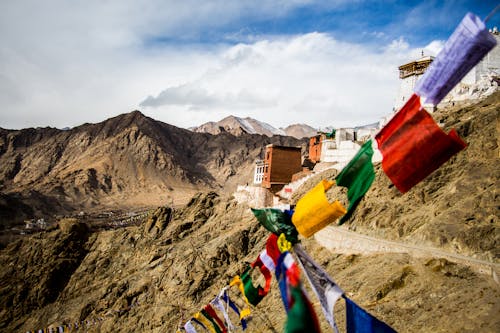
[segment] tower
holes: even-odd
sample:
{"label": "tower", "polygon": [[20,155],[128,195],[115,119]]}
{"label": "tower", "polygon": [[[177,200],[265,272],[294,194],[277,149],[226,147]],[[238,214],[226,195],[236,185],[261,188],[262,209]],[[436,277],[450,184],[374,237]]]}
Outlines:
{"label": "tower", "polygon": [[422,57],[419,59],[405,64],[398,67],[399,71],[399,76],[401,80],[400,85],[399,91],[394,105],[394,111],[399,110],[406,102],[410,98],[412,94],[417,81],[425,72],[434,59],[434,57],[430,56],[424,56],[422,50]]}

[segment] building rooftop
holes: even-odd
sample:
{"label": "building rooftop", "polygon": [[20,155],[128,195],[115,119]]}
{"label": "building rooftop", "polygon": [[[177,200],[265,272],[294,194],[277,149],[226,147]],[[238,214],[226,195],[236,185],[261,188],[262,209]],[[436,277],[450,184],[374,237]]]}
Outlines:
{"label": "building rooftop", "polygon": [[400,72],[400,77],[401,79],[414,75],[420,75],[424,73],[427,68],[432,62],[435,58],[432,56],[422,56],[420,59],[413,61],[410,62],[400,66],[398,68]]}

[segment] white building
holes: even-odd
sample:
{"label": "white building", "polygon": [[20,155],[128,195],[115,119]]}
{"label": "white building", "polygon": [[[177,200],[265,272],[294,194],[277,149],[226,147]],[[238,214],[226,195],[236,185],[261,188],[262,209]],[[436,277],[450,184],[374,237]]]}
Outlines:
{"label": "white building", "polygon": [[260,160],[256,160],[255,162],[254,179],[253,183],[257,185],[258,184],[262,184],[264,173],[264,161]]}
{"label": "white building", "polygon": [[[498,82],[500,79],[500,49],[498,46],[500,43],[500,35],[496,27],[489,31],[497,40],[497,46],[486,55],[481,62],[477,64],[443,100],[441,103],[445,104],[463,100],[474,99],[488,95],[498,90]],[[398,67],[400,79],[400,87],[393,108],[393,112],[398,111],[413,94],[416,83],[425,72],[434,59],[432,56],[424,56],[423,53],[421,58]],[[427,111],[433,112],[433,105],[422,104]],[[388,118],[383,120],[382,123],[386,123],[392,116],[391,114]]]}
{"label": "white building", "polygon": [[424,56],[422,51],[422,57],[419,59],[400,66],[398,67],[399,71],[400,82],[400,86],[393,109],[394,112],[398,111],[407,101],[413,94],[416,83],[418,80],[425,72],[434,59],[434,57],[430,56]]}

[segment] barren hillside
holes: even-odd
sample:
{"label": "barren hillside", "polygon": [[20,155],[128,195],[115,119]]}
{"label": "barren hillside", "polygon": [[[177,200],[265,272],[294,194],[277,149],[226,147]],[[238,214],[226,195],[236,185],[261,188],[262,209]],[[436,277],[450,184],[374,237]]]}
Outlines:
{"label": "barren hillside", "polygon": [[[246,262],[253,261],[263,247],[268,234],[254,219],[248,207],[222,198],[214,192],[196,195],[183,209],[159,208],[139,225],[93,232],[79,221],[62,220],[56,228],[19,240],[0,252],[0,265],[5,268],[0,273],[0,332],[18,332],[88,320],[88,332],[118,332],[136,330],[156,332],[173,331],[213,298],[236,274],[241,273]],[[455,125],[470,146],[405,195],[398,194],[379,170],[374,184],[347,225],[351,229],[383,238],[423,245],[429,244],[442,250],[498,262],[498,215],[497,211],[498,157],[497,139],[499,99],[498,94],[476,105],[439,111],[434,117],[444,120],[446,129]],[[305,248],[331,275],[350,297],[363,307],[401,332],[499,332],[500,296],[498,286],[489,272],[481,273],[465,264],[458,264],[432,255],[426,258],[388,251],[378,254],[335,254],[323,248],[313,238],[301,241]],[[280,332],[286,317],[274,278],[271,292],[253,311],[253,317],[248,332]],[[324,173],[304,184],[302,194],[322,178],[333,178],[335,173]],[[340,328],[344,327],[344,304],[341,300],[336,307],[336,317]],[[314,296],[310,292],[324,331],[329,331]],[[342,196],[344,192],[334,188],[327,193],[331,198]],[[236,299],[239,292],[232,290],[232,296]]]}
{"label": "barren hillside", "polygon": [[[26,129],[17,131],[0,129],[0,216],[2,224],[8,223],[22,214],[24,218],[85,209],[128,209],[136,207],[150,207],[168,203],[185,204],[193,194],[200,190],[212,189],[230,192],[239,184],[251,181],[253,174],[253,161],[262,156],[268,143],[299,146],[303,143],[291,137],[252,135],[245,133],[237,137],[227,133],[212,135],[204,133],[196,133],[153,120],[136,111],[95,124],[86,124],[66,131],[49,128]],[[24,203],[32,208],[32,212],[20,208]]]}

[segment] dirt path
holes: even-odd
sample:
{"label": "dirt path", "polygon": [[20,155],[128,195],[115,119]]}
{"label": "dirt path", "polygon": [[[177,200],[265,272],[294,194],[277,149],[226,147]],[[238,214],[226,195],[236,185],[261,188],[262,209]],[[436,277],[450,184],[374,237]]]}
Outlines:
{"label": "dirt path", "polygon": [[323,246],[335,253],[350,254],[356,253],[365,254],[394,253],[407,253],[413,257],[428,258],[444,258],[452,262],[469,266],[476,271],[480,273],[489,275],[494,279],[497,284],[500,284],[498,273],[500,270],[500,264],[498,264],[458,254],[443,251],[439,249],[430,247],[414,245],[372,237],[347,230],[343,227],[335,227],[329,226],[320,231],[315,234],[315,239]]}

